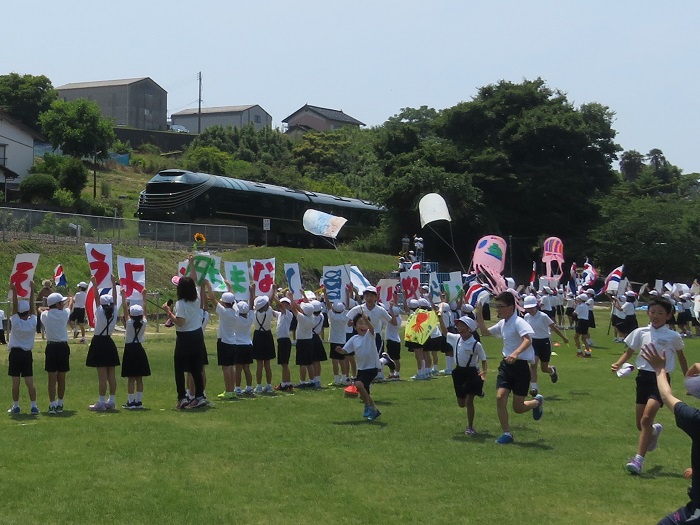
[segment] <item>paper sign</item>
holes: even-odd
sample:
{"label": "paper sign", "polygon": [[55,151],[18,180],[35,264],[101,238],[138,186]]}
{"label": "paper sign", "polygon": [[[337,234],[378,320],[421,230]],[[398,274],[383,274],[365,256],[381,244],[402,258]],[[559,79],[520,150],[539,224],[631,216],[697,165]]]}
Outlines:
{"label": "paper sign", "polygon": [[443,281],[442,286],[443,290],[445,293],[447,302],[456,301],[463,295],[463,291],[462,276],[460,272],[450,272],[448,281]]}
{"label": "paper sign", "polygon": [[255,284],[255,290],[257,295],[265,295],[270,296],[274,293],[275,271],[275,258],[261,260],[253,259],[250,260],[253,284]]}
{"label": "paper sign", "polygon": [[[95,293],[92,281],[88,285],[86,301],[86,317],[90,327],[94,328],[95,324]],[[116,284],[116,298],[115,315],[120,315],[118,312],[120,311],[122,302],[120,290],[120,286]],[[106,294],[112,295],[112,286],[110,282],[110,286],[99,290],[98,301],[100,296]]]}
{"label": "paper sign", "polygon": [[39,258],[39,254],[32,253],[16,254],[12,272],[9,281],[15,285],[18,298],[28,298],[30,294],[30,282],[33,280]]}
{"label": "paper sign", "polygon": [[142,293],[145,286],[145,258],[129,258],[118,255],[117,258],[119,284],[125,291],[125,297],[128,299],[143,299]]}
{"label": "paper sign", "polygon": [[410,342],[414,342],[422,345],[426,342],[435,328],[440,323],[435,312],[419,309],[412,313],[406,323],[405,332],[405,341]]}
{"label": "paper sign", "polygon": [[298,263],[284,263],[284,270],[289,290],[291,291],[295,300],[299,300],[303,298],[301,277]]}
{"label": "paper sign", "polygon": [[347,266],[323,266],[323,274],[321,278],[321,283],[326,291],[328,298],[331,303],[339,301],[345,303],[347,294],[347,286],[350,282],[349,272]]}
{"label": "paper sign", "polygon": [[431,272],[429,275],[429,280],[428,284],[429,288],[430,300],[432,304],[437,304],[441,302],[441,287],[436,272]]}
{"label": "paper sign", "polygon": [[349,270],[351,282],[355,288],[357,288],[359,294],[363,294],[366,288],[371,285],[370,281],[365,278],[361,271],[358,267],[353,265],[354,266],[350,266]]}
{"label": "paper sign", "polygon": [[404,301],[406,301],[411,298],[419,299],[420,279],[420,270],[408,270],[400,273],[400,278]]}
{"label": "paper sign", "polygon": [[248,264],[247,262],[234,262],[224,261],[224,276],[225,280],[230,281],[232,292],[237,300],[250,300],[250,286]]}
{"label": "paper sign", "polygon": [[382,279],[377,283],[378,301],[387,307],[391,302],[394,298],[395,290],[400,280],[394,279]]}
{"label": "paper sign", "polygon": [[97,244],[85,243],[86,253],[91,273],[91,276],[95,277],[98,289],[108,288],[112,287],[111,277],[113,272],[112,259],[112,244]]}

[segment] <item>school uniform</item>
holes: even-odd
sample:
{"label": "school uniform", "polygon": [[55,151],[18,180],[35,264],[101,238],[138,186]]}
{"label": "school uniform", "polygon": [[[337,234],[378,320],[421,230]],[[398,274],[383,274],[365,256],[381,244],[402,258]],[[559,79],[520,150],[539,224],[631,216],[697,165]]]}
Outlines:
{"label": "school uniform", "polygon": [[86,306],[87,292],[81,290],[74,295],[73,300],[73,308],[69,315],[69,319],[71,322],[75,322],[79,324],[84,324],[86,321]]}
{"label": "school uniform", "polygon": [[115,367],[120,365],[120,361],[118,351],[116,345],[111,337],[117,321],[117,313],[115,305],[112,309],[110,317],[108,317],[104,308],[101,304],[95,311],[95,328],[93,337],[90,344],[86,359],[86,366],[91,367]]}
{"label": "school uniform", "polygon": [[456,365],[452,372],[452,377],[455,394],[458,399],[463,399],[470,395],[480,395],[483,391],[483,386],[484,382],[479,375],[480,363],[486,360],[486,355],[482,345],[472,336],[465,340],[458,334],[454,334],[448,333],[446,336],[447,342],[453,350]]}
{"label": "school uniform", "polygon": [[377,304],[371,309],[365,304],[360,304],[349,310],[346,317],[351,321],[359,314],[366,314],[375,330],[375,337],[376,349],[379,354],[383,351],[383,339],[381,335],[381,330],[384,324],[388,324],[391,320],[391,315],[381,306]]}
{"label": "school uniform", "polygon": [[377,353],[375,339],[368,329],[364,336],[357,334],[350,338],[342,348],[348,352],[354,352],[356,356],[357,370],[357,376],[356,380],[363,384],[368,394],[370,393],[371,383],[376,377],[382,366]]}
{"label": "school uniform", "polygon": [[[683,349],[684,345],[683,340],[679,333],[665,325],[658,329],[650,325],[634,330],[625,338],[624,342],[628,348],[638,352],[647,344],[654,344],[659,354],[666,353],[666,372],[670,382],[670,373],[675,369],[676,361],[676,352]],[[663,404],[658,390],[655,371],[642,356],[638,355],[635,363],[638,373],[636,380],[636,404],[644,405],[650,399],[654,399]]]}
{"label": "school uniform", "polygon": [[386,342],[386,350],[390,358],[395,361],[400,359],[401,344],[400,333],[400,329],[402,322],[400,315],[396,315],[397,325],[392,325],[391,323],[387,324],[385,332]]}
{"label": "school uniform", "polygon": [[552,303],[552,298],[549,294],[545,293],[540,297],[540,310],[552,319],[555,317],[555,312]]}
{"label": "school uniform", "polygon": [[145,350],[142,343],[145,339],[147,322],[144,315],[141,325],[137,331],[134,325],[134,320],[130,318],[126,320],[125,337],[125,345],[123,355],[122,364],[121,377],[125,378],[134,377],[146,377],[151,375],[151,371],[149,361]]}
{"label": "school uniform", "polygon": [[686,325],[690,324],[692,319],[691,310],[688,303],[685,299],[681,299],[676,303],[677,313],[677,323],[680,325]]}
{"label": "school uniform", "polygon": [[[611,319],[611,325],[621,331],[621,326],[623,325],[626,315],[622,309],[615,306],[613,306],[612,314]],[[613,304],[620,304],[621,308],[623,306],[625,301],[626,301],[625,296],[617,297],[618,303]],[[628,332],[623,332],[624,333],[630,333]]]}
{"label": "school uniform", "polygon": [[279,316],[279,313],[269,307],[264,311],[255,311],[253,324],[254,328],[252,341],[253,347],[253,358],[256,360],[270,360],[275,359],[276,355],[275,345],[273,335],[271,329],[272,320]]}
{"label": "school uniform", "polygon": [[297,328],[296,333],[297,337],[296,346],[296,358],[295,363],[299,366],[310,366],[313,362],[313,331],[316,321],[312,315],[307,316],[302,312],[297,312],[295,316],[297,323]]}
{"label": "school uniform", "polygon": [[515,395],[524,396],[528,394],[531,377],[530,373],[529,362],[534,362],[535,354],[531,345],[517,357],[514,363],[510,364],[504,360],[521,345],[523,337],[527,335],[532,336],[534,330],[525,320],[514,314],[508,319],[503,319],[488,329],[491,335],[503,339],[502,353],[503,357],[498,369],[497,388],[506,388],[512,391]]}
{"label": "school uniform", "polygon": [[68,343],[67,325],[70,313],[67,309],[50,308],[49,310],[42,312],[41,317],[42,322],[45,328],[45,333],[47,344],[45,351],[45,364],[44,368],[46,372],[68,372],[70,369],[69,365],[70,349]]}
{"label": "school uniform", "polygon": [[291,323],[294,318],[294,314],[288,309],[283,312],[280,311],[277,317],[277,365],[288,365],[291,357],[291,350],[292,346],[290,337]]}
{"label": "school uniform", "polygon": [[253,364],[253,345],[251,335],[251,328],[255,319],[251,311],[244,318],[236,309],[236,314],[234,318],[235,333],[234,362],[237,365]]}
{"label": "school uniform", "polygon": [[313,361],[315,362],[326,361],[328,358],[320,335],[323,330],[324,318],[324,314],[321,312],[314,312],[314,324],[312,337],[313,347]]}
{"label": "school uniform", "polygon": [[574,309],[574,315],[577,319],[576,324],[575,333],[579,335],[584,335],[588,333],[589,327],[589,315],[590,311],[588,307],[585,303],[581,303]]}
{"label": "school uniform", "polygon": [[9,353],[8,364],[8,375],[11,377],[33,377],[33,362],[32,351],[34,344],[34,337],[37,324],[37,315],[29,315],[27,319],[21,319],[18,314],[13,314],[10,319],[12,325],[12,329],[10,333],[8,348]]}
{"label": "school uniform", "polygon": [[346,333],[347,323],[346,312],[336,312],[332,309],[328,311],[329,327],[330,331],[329,336],[329,357],[333,360],[337,360],[341,361],[345,359],[345,355],[336,351],[337,346],[343,346],[347,341]]}
{"label": "school uniform", "polygon": [[588,327],[591,328],[596,328],[596,326],[594,314],[594,302],[593,298],[589,298],[586,302],[585,304],[586,304],[589,310],[588,315]]}
{"label": "school uniform", "polygon": [[195,397],[203,397],[203,379],[202,375],[204,340],[202,326],[203,316],[199,300],[189,301],[180,298],[175,305],[174,315],[185,320],[182,326],[175,324],[176,334],[176,341],[174,355],[174,367],[178,399],[184,399],[186,391],[184,373],[191,372],[195,385]]}
{"label": "school uniform", "polygon": [[204,336],[206,333],[206,328],[211,317],[209,311],[200,307],[201,313],[202,344],[201,346],[202,360],[202,365],[209,365],[208,352],[207,353],[206,342]]}
{"label": "school uniform", "polygon": [[235,363],[235,323],[236,309],[235,305],[231,308],[227,308],[220,304],[217,304],[216,311],[219,316],[219,322],[217,342],[217,362],[219,366],[233,366]]}
{"label": "school uniform", "polygon": [[5,329],[5,324],[6,318],[5,311],[1,309],[0,310],[0,344],[4,345],[6,344]]}
{"label": "school uniform", "polygon": [[546,314],[538,310],[534,315],[526,312],[524,319],[532,328],[534,332],[532,336],[532,348],[536,357],[538,357],[542,362],[546,363],[550,362],[552,349],[551,342],[551,327],[555,322]]}
{"label": "school uniform", "polygon": [[623,323],[617,328],[624,334],[630,334],[634,330],[638,328],[638,323],[635,312],[635,302],[625,302],[622,306],[622,311],[625,315]]}

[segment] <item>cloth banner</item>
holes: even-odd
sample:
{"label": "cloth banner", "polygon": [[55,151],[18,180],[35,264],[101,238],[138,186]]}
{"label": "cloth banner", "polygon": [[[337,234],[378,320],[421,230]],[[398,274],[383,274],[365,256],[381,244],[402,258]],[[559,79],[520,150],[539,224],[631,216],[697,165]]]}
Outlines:
{"label": "cloth banner", "polygon": [[39,254],[33,253],[26,253],[22,254],[16,254],[13,267],[10,277],[10,283],[15,285],[18,298],[28,298],[30,294],[30,283],[33,279],[38,264]]}
{"label": "cloth banner", "polygon": [[[346,304],[347,292],[347,287],[350,282],[350,278],[347,266],[339,265],[341,266],[324,266],[321,280],[321,284],[325,289],[328,299],[331,303],[340,301]],[[328,309],[332,305],[326,305]]]}
{"label": "cloth banner", "polygon": [[247,261],[239,262],[234,262],[224,261],[224,278],[231,284],[231,288],[237,301],[244,300],[246,301],[250,299],[250,290],[249,269]]}
{"label": "cloth banner", "polygon": [[143,300],[143,291],[145,287],[146,278],[145,269],[145,258],[129,258],[118,255],[117,260],[119,284],[125,291],[125,298],[130,299]]}
{"label": "cloth banner", "polygon": [[301,278],[299,264],[297,263],[284,263],[284,270],[289,290],[291,291],[295,300],[300,300],[303,298]]}
{"label": "cloth banner", "polygon": [[255,286],[255,291],[256,295],[266,295],[270,298],[275,291],[274,286],[275,280],[276,262],[274,257],[269,259],[251,259],[250,261],[252,276],[252,280]]}
{"label": "cloth banner", "polygon": [[113,273],[112,258],[112,244],[99,244],[85,243],[86,252],[91,274],[96,279],[98,289],[108,288],[112,287],[111,277]]}
{"label": "cloth banner", "polygon": [[428,311],[420,309],[412,313],[406,323],[404,340],[407,342],[413,342],[422,345],[426,342],[435,328],[440,323],[436,314],[433,310]]}

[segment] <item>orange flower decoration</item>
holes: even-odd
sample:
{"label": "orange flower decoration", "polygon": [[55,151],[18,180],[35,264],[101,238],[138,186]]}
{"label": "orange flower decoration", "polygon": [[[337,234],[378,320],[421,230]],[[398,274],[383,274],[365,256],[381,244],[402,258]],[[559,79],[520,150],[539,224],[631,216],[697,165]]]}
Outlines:
{"label": "orange flower decoration", "polygon": [[195,251],[200,247],[198,246],[202,245],[206,243],[206,237],[201,233],[195,233],[194,238],[193,251]]}

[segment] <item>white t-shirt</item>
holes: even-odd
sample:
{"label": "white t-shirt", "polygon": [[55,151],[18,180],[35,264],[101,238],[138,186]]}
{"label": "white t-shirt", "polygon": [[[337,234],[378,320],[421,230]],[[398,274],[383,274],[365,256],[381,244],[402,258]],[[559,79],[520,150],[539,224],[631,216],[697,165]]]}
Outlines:
{"label": "white t-shirt", "polygon": [[118,317],[118,312],[115,306],[112,313],[111,319],[107,320],[106,314],[102,305],[100,305],[95,311],[95,324],[94,335],[97,336],[106,335],[111,336],[114,330]]}
{"label": "white t-shirt", "polygon": [[242,317],[236,309],[234,320],[235,342],[236,345],[252,345],[251,329],[254,319],[252,312],[249,312],[246,317]]}
{"label": "white t-shirt", "polygon": [[469,339],[465,340],[459,334],[449,333],[446,336],[448,343],[452,346],[456,360],[457,366],[464,367],[470,366],[479,370],[481,362],[486,360],[486,355],[483,346],[471,335]]}
{"label": "white t-shirt", "polygon": [[346,337],[347,319],[345,311],[338,313],[331,309],[328,313],[330,333],[329,336],[329,342],[339,345],[344,345],[346,341]]}
{"label": "white t-shirt", "polygon": [[210,314],[208,310],[202,309],[200,307],[201,319],[201,327],[203,332],[205,331],[208,324],[210,320]]}
{"label": "white t-shirt", "polygon": [[175,325],[176,331],[189,332],[202,328],[203,315],[199,300],[192,301],[188,301],[181,299],[176,302],[174,312],[175,316],[186,320],[183,326],[179,326]]}
{"label": "white t-shirt", "polygon": [[67,325],[70,314],[67,308],[61,309],[52,308],[41,313],[41,321],[45,328],[46,341],[64,342],[68,342]]}
{"label": "white t-shirt", "polygon": [[20,348],[26,351],[32,351],[34,344],[34,336],[36,331],[37,319],[36,315],[30,315],[26,320],[22,320],[17,314],[13,314],[10,319],[12,328],[10,334],[8,345],[8,351],[16,347]]}
{"label": "white t-shirt", "polygon": [[385,332],[386,340],[389,341],[401,342],[400,335],[400,328],[402,323],[402,319],[399,314],[396,317],[397,325],[392,325],[391,323],[387,324]]}
{"label": "white t-shirt", "polygon": [[574,312],[577,319],[582,320],[588,320],[590,311],[588,307],[585,303],[581,303],[576,307]]}
{"label": "white t-shirt", "polygon": [[[648,326],[635,329],[625,338],[624,342],[627,347],[638,353],[644,345],[651,343],[655,345],[659,354],[666,351],[666,371],[669,373],[675,369],[676,357],[676,352],[683,349],[684,345],[683,341],[679,333],[665,325],[658,329]],[[647,361],[638,354],[635,365],[638,370],[654,371]]]}
{"label": "white t-shirt", "polygon": [[555,322],[546,314],[540,311],[538,311],[533,315],[526,313],[523,319],[534,329],[533,339],[548,339],[552,333],[550,328]]}
{"label": "white t-shirt", "polygon": [[[514,314],[508,320],[502,319],[488,329],[492,335],[503,339],[503,346],[502,353],[504,357],[507,357],[521,345],[523,337],[527,335],[533,336],[534,331],[530,325],[523,319]],[[518,360],[534,361],[535,357],[534,350],[530,345],[527,349],[518,356]]]}
{"label": "white t-shirt", "polygon": [[324,320],[324,314],[321,312],[322,313],[314,314],[314,323],[313,332],[316,334],[320,335],[322,333],[324,326],[323,328]]}
{"label": "white t-shirt", "polygon": [[549,311],[553,309],[552,306],[552,300],[551,298],[547,293],[540,298],[540,308],[545,311]]}
{"label": "white t-shirt", "polygon": [[272,320],[279,316],[279,312],[276,311],[269,307],[264,311],[255,311],[254,316],[254,321],[253,325],[255,330],[271,331]]}
{"label": "white t-shirt", "polygon": [[87,293],[84,291],[79,291],[74,295],[73,300],[73,307],[76,308],[83,308],[84,310],[86,303]]}
{"label": "white t-shirt", "polygon": [[349,353],[354,352],[358,370],[381,369],[382,366],[377,353],[377,348],[374,335],[368,330],[364,336],[357,334],[353,336],[344,344],[343,349]]}
{"label": "white t-shirt", "polygon": [[134,322],[132,318],[128,318],[126,322],[125,335],[125,343],[144,343],[146,336],[146,327],[147,321],[145,316],[142,321],[142,325],[139,330],[138,335],[135,332]]}
{"label": "white t-shirt", "polygon": [[316,324],[316,320],[313,315],[309,316],[306,315],[301,312],[296,313],[297,325],[296,334],[297,340],[301,340],[312,339],[313,331]]}
{"label": "white t-shirt", "polygon": [[290,325],[294,315],[291,310],[288,309],[283,312],[278,312],[277,321],[277,337],[278,339],[290,337]]}
{"label": "white t-shirt", "polygon": [[388,324],[391,320],[390,314],[381,306],[377,304],[370,310],[365,304],[354,306],[347,314],[347,320],[352,321],[359,314],[363,313],[367,315],[376,333],[381,333],[385,324]]}
{"label": "white t-shirt", "polygon": [[235,306],[230,308],[224,308],[221,304],[217,304],[216,311],[219,316],[218,338],[224,343],[229,344],[236,344],[236,332],[235,334],[236,323],[235,319],[237,315],[237,309]]}
{"label": "white t-shirt", "polygon": [[634,316],[635,314],[635,306],[634,302],[627,302],[622,305],[623,306],[622,310],[625,316]]}

